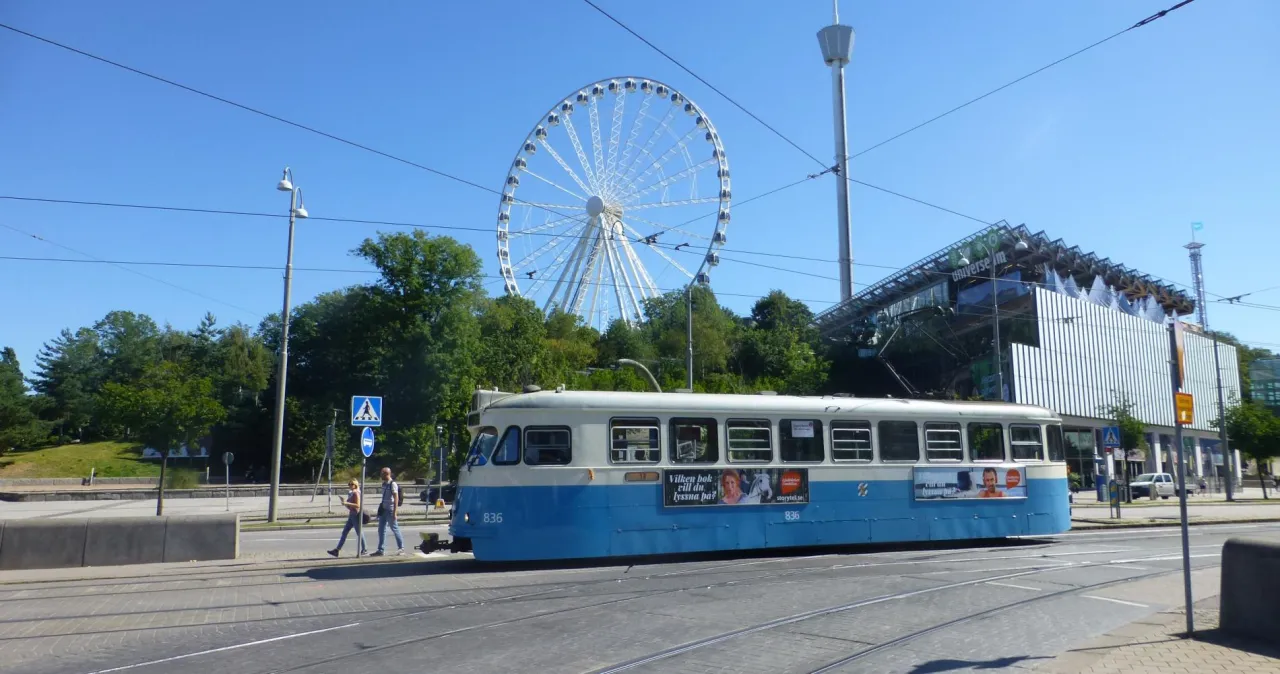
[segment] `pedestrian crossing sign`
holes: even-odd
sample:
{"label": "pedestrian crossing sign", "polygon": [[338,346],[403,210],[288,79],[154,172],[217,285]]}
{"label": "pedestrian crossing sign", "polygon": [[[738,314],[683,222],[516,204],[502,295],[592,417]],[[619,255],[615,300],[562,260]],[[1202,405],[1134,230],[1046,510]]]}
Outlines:
{"label": "pedestrian crossing sign", "polygon": [[1119,449],[1121,445],[1119,428],[1115,426],[1102,427],[1102,444],[1105,449]]}
{"label": "pedestrian crossing sign", "polygon": [[382,398],[378,396],[353,396],[351,404],[351,425],[357,427],[380,427],[382,423]]}

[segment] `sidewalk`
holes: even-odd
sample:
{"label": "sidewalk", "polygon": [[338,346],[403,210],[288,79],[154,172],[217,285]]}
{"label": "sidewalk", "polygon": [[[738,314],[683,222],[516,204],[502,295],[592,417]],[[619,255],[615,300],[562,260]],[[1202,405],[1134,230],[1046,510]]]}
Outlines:
{"label": "sidewalk", "polygon": [[1219,598],[1215,596],[1196,602],[1194,609],[1196,636],[1191,639],[1184,638],[1186,613],[1180,609],[1156,614],[1103,636],[1078,648],[1072,649],[1038,668],[1054,674],[1198,674],[1204,672],[1235,674],[1274,674],[1280,671],[1280,642],[1269,644],[1239,640],[1223,634],[1218,629]]}
{"label": "sidewalk", "polygon": [[[1092,502],[1082,503],[1078,497],[1071,509],[1073,529],[1114,528],[1136,526],[1161,526],[1174,525],[1180,522],[1180,507],[1176,499],[1150,501],[1146,499],[1132,503],[1121,504],[1121,518],[1112,518],[1109,505]],[[1227,502],[1223,500],[1213,500],[1209,497],[1188,498],[1188,520],[1190,524],[1217,524],[1280,521],[1280,499]]]}

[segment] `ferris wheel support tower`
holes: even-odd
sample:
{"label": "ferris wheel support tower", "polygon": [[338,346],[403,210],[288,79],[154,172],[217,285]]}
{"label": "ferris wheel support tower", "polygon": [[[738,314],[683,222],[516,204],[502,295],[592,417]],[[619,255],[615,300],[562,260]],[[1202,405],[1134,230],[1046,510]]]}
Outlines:
{"label": "ferris wheel support tower", "polygon": [[853,295],[853,257],[852,253],[849,196],[847,133],[844,74],[844,66],[849,63],[854,41],[853,27],[839,24],[837,0],[833,0],[833,24],[822,29],[817,34],[824,61],[832,70],[833,83],[835,143],[837,179],[837,206],[839,249],[838,253],[841,301],[848,301]]}

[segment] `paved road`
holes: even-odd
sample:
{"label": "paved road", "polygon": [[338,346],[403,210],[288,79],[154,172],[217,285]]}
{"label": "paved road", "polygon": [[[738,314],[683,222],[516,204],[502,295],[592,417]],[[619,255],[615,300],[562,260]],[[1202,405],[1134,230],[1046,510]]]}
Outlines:
{"label": "paved road", "polygon": [[[325,551],[334,548],[341,531],[332,527],[296,530],[265,530],[241,532],[240,553],[247,555],[267,555],[276,556],[282,554],[310,555],[319,558],[327,558]],[[407,549],[413,550],[422,542],[420,532],[435,532],[447,539],[447,524],[421,526],[401,526]],[[377,521],[365,527],[366,543],[372,551],[377,545]],[[343,556],[354,556],[356,549],[353,533],[349,536]],[[387,549],[393,552],[395,545],[391,532],[387,531]]]}
{"label": "paved road", "polygon": [[[155,515],[156,500],[104,500],[100,501],[0,502],[0,519],[80,517],[105,518]],[[179,498],[165,500],[165,515],[199,515],[220,514],[228,512],[226,500],[219,498]],[[325,495],[319,495],[313,500],[311,496],[280,496],[280,517],[291,518],[327,515]],[[236,497],[232,495],[229,512],[240,513],[243,518],[266,519],[268,497]],[[422,517],[427,507],[406,490],[405,512],[414,517]],[[340,497],[334,496],[332,512],[340,516],[342,512]]]}
{"label": "paved road", "polygon": [[[378,671],[429,672],[677,672],[960,671],[998,667],[1033,668],[1046,657],[1181,601],[1177,530],[1075,532],[991,547],[868,547],[815,554],[704,557],[637,565],[487,565],[444,555],[400,561],[318,562],[95,570],[96,579],[0,584],[0,661],[8,674],[135,672],[139,674]],[[1199,597],[1214,587],[1221,543],[1230,535],[1251,534],[1280,539],[1280,524],[1198,526],[1191,534]],[[302,542],[305,532],[269,536],[249,535],[253,545]]]}

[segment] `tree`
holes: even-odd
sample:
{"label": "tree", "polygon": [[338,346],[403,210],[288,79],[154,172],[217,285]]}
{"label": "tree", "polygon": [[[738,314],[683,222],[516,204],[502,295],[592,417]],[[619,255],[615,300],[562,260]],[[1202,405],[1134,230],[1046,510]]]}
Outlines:
{"label": "tree", "polygon": [[1247,401],[1252,399],[1251,375],[1250,371],[1254,360],[1276,358],[1276,354],[1267,349],[1252,347],[1243,343],[1233,335],[1229,333],[1210,330],[1207,334],[1221,342],[1235,347],[1237,351],[1238,367],[1242,399]]}
{"label": "tree", "polygon": [[546,318],[545,361],[537,377],[549,386],[565,385],[581,386],[586,368],[599,359],[597,346],[601,336],[596,330],[583,324],[582,319],[576,315],[563,312],[557,309],[552,311]]}
{"label": "tree", "polygon": [[82,430],[93,421],[95,393],[100,389],[102,380],[98,333],[89,328],[82,328],[74,333],[67,329],[62,330],[58,337],[44,345],[36,357],[36,375],[32,382],[34,389],[50,401],[46,412],[50,421],[57,425],[60,438],[65,431],[73,431],[78,438],[82,436]]}
{"label": "tree", "polygon": [[28,395],[16,354],[12,348],[6,346],[0,353],[0,456],[10,449],[21,448],[29,448],[45,440],[47,436],[47,428],[38,420],[34,411],[35,398]]}
{"label": "tree", "polygon": [[1134,450],[1147,450],[1147,444],[1145,439],[1146,425],[1134,415],[1136,404],[1123,393],[1117,393],[1114,401],[1110,404],[1102,406],[1100,412],[1103,417],[1113,419],[1120,432],[1120,445],[1125,454],[1126,467],[1128,452]]}
{"label": "tree", "polygon": [[640,361],[648,360],[653,356],[651,347],[645,340],[641,331],[619,317],[613,321],[601,336],[597,346],[598,355],[597,366],[608,367],[614,365],[618,359],[625,358]]}
{"label": "tree", "polygon": [[520,391],[525,385],[537,383],[537,376],[546,364],[546,330],[543,314],[533,301],[519,296],[508,295],[486,302],[479,319],[481,344],[478,363],[482,386],[496,386],[505,391]]}
{"label": "tree", "polygon": [[448,237],[430,237],[419,229],[409,233],[379,234],[377,240],[367,239],[352,252],[375,266],[381,274],[378,282],[367,288],[368,303],[362,312],[367,318],[360,326],[363,339],[378,351],[373,380],[388,402],[388,416],[384,423],[388,432],[387,455],[399,467],[424,466],[429,458],[424,448],[396,442],[389,433],[418,426],[434,426],[445,420],[455,430],[462,430],[471,393],[477,378],[480,347],[479,310],[483,294],[480,282],[481,263],[473,250]]}
{"label": "tree", "polygon": [[149,316],[126,311],[111,311],[94,325],[93,329],[98,336],[98,352],[99,368],[104,381],[122,383],[136,380],[148,368],[161,360],[161,332]]}
{"label": "tree", "polygon": [[[1264,467],[1274,458],[1280,455],[1280,420],[1267,408],[1258,401],[1241,401],[1234,398],[1225,411],[1227,435],[1231,438],[1233,446],[1257,465],[1259,477],[1262,484],[1264,498],[1267,498],[1264,476]],[[1221,419],[1214,419],[1210,424],[1216,428],[1221,428]]]}
{"label": "tree", "polygon": [[99,404],[105,413],[126,426],[148,446],[157,449],[163,454],[184,444],[194,447],[198,439],[208,434],[213,426],[225,418],[226,411],[214,396],[212,383],[208,378],[195,376],[188,368],[176,363],[164,362],[150,366],[144,370],[136,381],[127,383],[109,382],[105,384],[99,398]]}
{"label": "tree", "polygon": [[737,371],[749,382],[757,382],[784,393],[806,395],[817,393],[825,384],[831,364],[817,352],[818,334],[812,324],[812,314],[803,303],[791,299],[776,289],[756,303],[743,331],[734,359]]}
{"label": "tree", "polygon": [[[710,289],[696,284],[692,290],[693,316],[694,366],[695,381],[713,373],[726,373],[739,336],[739,323],[733,313],[721,307]],[[642,329],[646,341],[654,346],[657,357],[673,364],[685,362],[687,345],[687,300],[684,290],[670,292],[644,301],[646,318]],[[664,368],[662,378],[666,379],[671,373]],[[685,387],[681,381],[677,387]]]}

